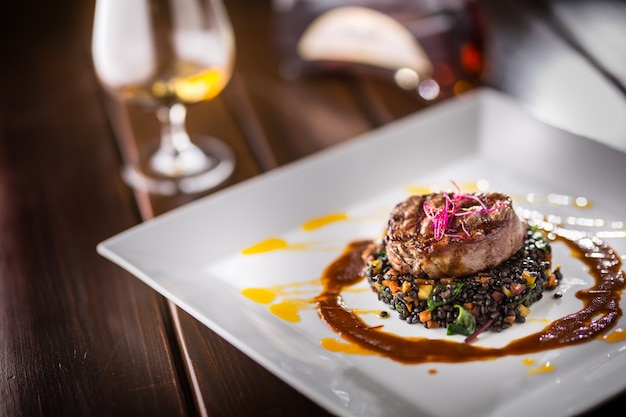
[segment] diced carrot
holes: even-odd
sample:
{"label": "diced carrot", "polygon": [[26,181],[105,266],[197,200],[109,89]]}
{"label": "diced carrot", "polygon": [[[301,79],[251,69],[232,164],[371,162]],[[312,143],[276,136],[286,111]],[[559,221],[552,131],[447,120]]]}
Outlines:
{"label": "diced carrot", "polygon": [[439,325],[436,321],[430,320],[426,322],[427,329],[428,328],[438,328],[439,326]]}
{"label": "diced carrot", "polygon": [[419,318],[420,322],[425,323],[431,320],[432,317],[431,310],[425,310],[420,313],[419,314]]}
{"label": "diced carrot", "polygon": [[507,316],[502,320],[506,323],[513,325],[515,321],[515,316]]}
{"label": "diced carrot", "polygon": [[489,282],[491,279],[491,277],[489,276],[485,276],[478,278],[478,282],[482,284]]}
{"label": "diced carrot", "polygon": [[558,283],[556,275],[557,274],[551,273],[548,280],[548,287],[555,287],[559,284]]}
{"label": "diced carrot", "polygon": [[401,288],[396,281],[390,280],[392,281],[388,281],[388,285],[392,293],[392,294],[396,294],[397,292],[401,290]]}

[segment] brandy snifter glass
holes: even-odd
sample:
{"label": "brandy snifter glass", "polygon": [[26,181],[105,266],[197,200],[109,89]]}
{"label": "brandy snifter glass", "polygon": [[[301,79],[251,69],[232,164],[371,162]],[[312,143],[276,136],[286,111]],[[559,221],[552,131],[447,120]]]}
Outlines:
{"label": "brandy snifter glass", "polygon": [[133,187],[157,194],[194,193],[202,192],[218,186],[230,177],[235,167],[234,151],[225,143],[215,137],[188,134],[186,126],[187,105],[212,100],[221,93],[231,78],[235,56],[234,33],[224,5],[218,0],[97,0],[95,9],[92,44],[92,54],[96,73],[103,87],[123,102],[155,111],[161,126],[161,135],[151,148],[139,152],[139,160],[130,162],[121,171],[127,183]]}

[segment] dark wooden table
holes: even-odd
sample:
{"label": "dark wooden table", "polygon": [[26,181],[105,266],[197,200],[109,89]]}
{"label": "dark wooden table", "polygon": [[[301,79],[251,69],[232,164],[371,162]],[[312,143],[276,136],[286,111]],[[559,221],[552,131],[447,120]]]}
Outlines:
{"label": "dark wooden table", "polygon": [[[157,197],[130,190],[121,179],[119,170],[124,156],[123,126],[111,124],[107,111],[109,101],[103,95],[93,71],[90,48],[94,1],[8,1],[0,6],[0,298],[0,416],[122,416],[322,416],[328,413],[260,366],[137,279],[95,252],[97,243],[148,218],[165,212],[200,196]],[[237,67],[231,83],[217,100],[190,109],[189,128],[221,136],[236,149],[238,167],[225,188],[425,108],[425,101],[384,81],[366,76],[329,75],[288,80],[279,75],[275,47],[276,22],[270,1],[226,0],[238,43]],[[618,1],[486,0],[479,4],[484,10],[486,66],[481,82],[511,94],[540,119],[626,151],[626,4]],[[156,134],[156,124],[149,114],[129,111],[135,123],[128,128],[139,138]],[[611,410],[626,409],[626,392],[591,411],[609,415]]]}

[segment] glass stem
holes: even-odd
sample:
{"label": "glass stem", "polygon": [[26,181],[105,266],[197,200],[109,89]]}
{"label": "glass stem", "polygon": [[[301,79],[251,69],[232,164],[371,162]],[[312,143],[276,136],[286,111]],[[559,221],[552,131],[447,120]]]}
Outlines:
{"label": "glass stem", "polygon": [[184,105],[179,102],[168,107],[163,107],[157,112],[157,116],[161,124],[161,138],[160,147],[156,153],[151,157],[151,167],[158,173],[170,177],[178,177],[195,174],[204,170],[208,167],[211,161],[207,158],[201,150],[192,143],[185,126],[186,118],[186,109]]}
{"label": "glass stem", "polygon": [[156,113],[162,127],[161,138],[161,147],[170,151],[174,154],[184,152],[185,149],[192,145],[191,141],[185,127],[186,117],[186,109],[183,104],[177,103],[171,106],[162,108]]}

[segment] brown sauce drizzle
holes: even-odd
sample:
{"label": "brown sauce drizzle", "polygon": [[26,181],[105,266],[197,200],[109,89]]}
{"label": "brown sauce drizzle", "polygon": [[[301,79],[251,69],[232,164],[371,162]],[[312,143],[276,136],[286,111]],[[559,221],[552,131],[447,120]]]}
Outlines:
{"label": "brown sauce drizzle", "polygon": [[596,238],[569,238],[559,234],[553,238],[567,244],[574,255],[588,266],[590,274],[594,277],[595,285],[590,288],[578,291],[575,295],[585,303],[581,310],[552,322],[541,331],[512,341],[504,347],[498,348],[481,347],[471,343],[416,337],[404,337],[385,332],[379,327],[370,327],[342,303],[341,291],[365,278],[360,274],[363,267],[361,254],[370,241],[357,241],[349,244],[341,256],[326,268],[322,277],[323,290],[316,299],[318,314],[325,323],[345,340],[373,353],[404,363],[446,362],[450,363],[489,360],[508,355],[528,354],[588,342],[614,326],[622,315],[620,306],[621,292],[626,285],[619,255],[605,243]]}

